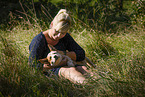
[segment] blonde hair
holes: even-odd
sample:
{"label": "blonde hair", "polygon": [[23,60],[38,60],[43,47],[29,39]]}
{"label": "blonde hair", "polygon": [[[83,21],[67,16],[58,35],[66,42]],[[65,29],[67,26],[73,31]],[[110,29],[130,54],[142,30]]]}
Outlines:
{"label": "blonde hair", "polygon": [[52,22],[53,22],[53,28],[54,28],[60,31],[61,32],[67,32],[69,30],[71,22],[71,19],[69,15],[66,10],[67,9],[61,9],[54,18]]}

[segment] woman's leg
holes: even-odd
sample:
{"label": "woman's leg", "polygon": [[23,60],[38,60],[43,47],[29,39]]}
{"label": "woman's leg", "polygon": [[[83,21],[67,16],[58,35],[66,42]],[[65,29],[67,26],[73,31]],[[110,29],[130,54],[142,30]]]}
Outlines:
{"label": "woman's leg", "polygon": [[61,67],[58,74],[60,76],[66,77],[65,78],[70,80],[71,81],[75,83],[82,83],[80,84],[85,83],[85,78],[82,74],[81,72],[77,71],[75,67]]}

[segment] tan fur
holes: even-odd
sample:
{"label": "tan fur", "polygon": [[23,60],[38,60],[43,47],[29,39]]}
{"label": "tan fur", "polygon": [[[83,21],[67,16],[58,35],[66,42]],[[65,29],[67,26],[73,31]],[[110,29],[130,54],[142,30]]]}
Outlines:
{"label": "tan fur", "polygon": [[[95,68],[96,68],[96,65],[92,63],[93,62],[88,59],[90,58],[85,57],[85,60],[77,62],[72,60],[71,61],[71,57],[70,59],[67,55],[67,59],[68,61],[67,65],[70,66],[75,66],[75,64],[80,65],[89,66],[90,67],[91,66]],[[52,67],[51,63],[51,59],[50,56],[52,56],[48,54],[47,58],[41,59],[39,61],[44,64],[50,64]],[[50,45],[48,45],[48,46],[51,52],[52,51],[56,51],[58,54],[57,49]],[[59,52],[60,55],[58,56],[63,58],[59,58],[57,61],[60,61],[64,58],[62,57],[66,57],[66,55],[60,54]],[[55,65],[55,66],[59,66],[59,62],[56,62]],[[73,62],[72,63],[72,61],[73,61]]]}

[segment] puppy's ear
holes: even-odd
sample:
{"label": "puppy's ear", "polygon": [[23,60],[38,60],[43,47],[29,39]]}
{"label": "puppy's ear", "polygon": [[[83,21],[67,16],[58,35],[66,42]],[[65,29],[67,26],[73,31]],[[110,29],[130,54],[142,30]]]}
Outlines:
{"label": "puppy's ear", "polygon": [[52,28],[53,24],[53,21],[52,21],[49,27]]}
{"label": "puppy's ear", "polygon": [[49,64],[48,59],[46,58],[42,59],[39,59],[39,61],[43,64]]}
{"label": "puppy's ear", "polygon": [[57,49],[51,45],[48,45],[48,46],[51,52],[52,51],[57,51]]}

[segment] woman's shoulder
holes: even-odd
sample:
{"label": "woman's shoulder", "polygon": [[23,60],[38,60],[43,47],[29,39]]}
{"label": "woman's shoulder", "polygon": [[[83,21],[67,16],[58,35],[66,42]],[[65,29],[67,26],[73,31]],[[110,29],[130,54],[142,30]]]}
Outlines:
{"label": "woman's shoulder", "polygon": [[33,38],[30,44],[31,45],[35,45],[33,44],[38,45],[46,43],[45,42],[45,38],[42,32],[41,32]]}
{"label": "woman's shoulder", "polygon": [[68,39],[72,38],[70,34],[68,33],[66,33],[65,37],[62,39],[67,39],[68,37]]}
{"label": "woman's shoulder", "polygon": [[40,40],[44,38],[43,35],[43,33],[41,32],[35,36],[32,40],[32,41],[36,40]]}

